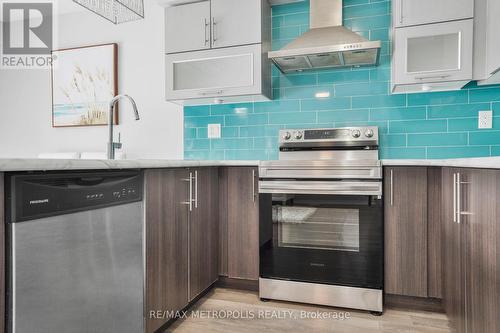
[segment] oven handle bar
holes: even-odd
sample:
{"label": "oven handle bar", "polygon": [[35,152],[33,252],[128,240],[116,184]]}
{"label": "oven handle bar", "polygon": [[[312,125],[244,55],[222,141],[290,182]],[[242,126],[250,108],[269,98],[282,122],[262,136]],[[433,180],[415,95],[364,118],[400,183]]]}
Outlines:
{"label": "oven handle bar", "polygon": [[331,181],[259,181],[259,193],[280,194],[313,194],[336,195],[365,195],[382,196],[382,182],[352,181],[347,182]]}

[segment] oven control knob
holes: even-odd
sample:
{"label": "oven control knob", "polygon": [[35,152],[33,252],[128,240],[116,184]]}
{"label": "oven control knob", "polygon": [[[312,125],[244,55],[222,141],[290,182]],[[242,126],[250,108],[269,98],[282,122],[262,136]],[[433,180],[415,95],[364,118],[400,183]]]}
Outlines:
{"label": "oven control knob", "polygon": [[353,138],[359,138],[361,137],[361,133],[360,130],[356,130],[358,129],[354,130],[351,133],[351,134]]}
{"label": "oven control knob", "polygon": [[296,132],[295,135],[295,139],[299,140],[302,139],[303,135],[302,132]]}
{"label": "oven control knob", "polygon": [[287,133],[284,133],[282,137],[283,137],[284,140],[290,140],[292,136],[290,132],[285,132]]}
{"label": "oven control knob", "polygon": [[374,135],[374,131],[371,129],[367,129],[365,133],[365,136],[368,138],[372,138]]}

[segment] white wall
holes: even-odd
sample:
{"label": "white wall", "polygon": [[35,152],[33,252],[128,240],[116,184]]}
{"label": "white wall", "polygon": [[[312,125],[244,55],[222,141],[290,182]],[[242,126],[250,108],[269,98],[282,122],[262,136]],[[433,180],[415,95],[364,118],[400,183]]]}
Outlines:
{"label": "white wall", "polygon": [[[156,1],[146,0],[146,19],[116,26],[92,13],[86,11],[59,16],[58,49],[116,42],[119,46],[118,56],[119,68],[119,92],[131,95],[137,102],[142,119],[136,122],[128,105],[121,103],[120,112],[120,124],[115,131],[122,133],[123,150],[131,157],[156,157],[178,159],[183,157],[183,119],[182,108],[165,101],[164,84],[164,27],[163,8],[157,5]],[[70,128],[51,128],[51,91],[50,72],[45,70],[0,70],[0,157],[36,157],[39,153],[60,152],[105,151],[107,139],[107,127]]]}

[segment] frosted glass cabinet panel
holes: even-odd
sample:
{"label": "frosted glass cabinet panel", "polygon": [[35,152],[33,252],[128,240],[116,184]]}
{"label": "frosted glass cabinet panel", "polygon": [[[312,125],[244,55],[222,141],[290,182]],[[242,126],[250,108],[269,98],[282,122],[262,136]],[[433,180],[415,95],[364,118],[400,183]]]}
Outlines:
{"label": "frosted glass cabinet panel", "polygon": [[255,45],[186,53],[167,55],[166,62],[167,92],[167,100],[178,100],[206,98],[213,97],[261,94],[262,76],[262,45]]}
{"label": "frosted glass cabinet panel", "polygon": [[428,25],[395,29],[393,71],[393,83],[397,85],[402,84],[468,80],[472,80],[473,42],[473,19]]}
{"label": "frosted glass cabinet panel", "polygon": [[450,33],[452,34],[447,34],[432,36],[427,36],[408,38],[407,43],[408,48],[407,55],[407,69],[408,73],[418,73],[445,70],[458,70],[460,67],[460,33]]}
{"label": "frosted glass cabinet panel", "polygon": [[176,90],[205,89],[249,86],[253,84],[253,53],[240,55],[209,58],[205,59],[181,61],[173,63],[174,77],[173,88]]}
{"label": "frosted glass cabinet panel", "polygon": [[426,24],[473,18],[474,16],[474,0],[393,0],[393,23],[394,27],[401,27]]}

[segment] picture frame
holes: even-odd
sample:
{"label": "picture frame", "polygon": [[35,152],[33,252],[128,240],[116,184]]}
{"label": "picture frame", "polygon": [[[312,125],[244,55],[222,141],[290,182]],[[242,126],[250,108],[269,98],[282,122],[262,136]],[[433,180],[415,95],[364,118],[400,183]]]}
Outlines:
{"label": "picture frame", "polygon": [[[57,50],[52,50],[53,62],[51,68],[52,105],[52,128],[71,127],[107,126],[109,117],[108,110],[111,99],[118,94],[118,43],[110,43]],[[119,125],[119,116],[118,107],[115,107],[114,118],[114,124]]]}

